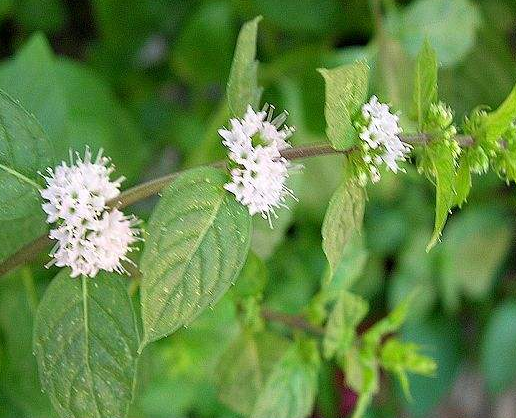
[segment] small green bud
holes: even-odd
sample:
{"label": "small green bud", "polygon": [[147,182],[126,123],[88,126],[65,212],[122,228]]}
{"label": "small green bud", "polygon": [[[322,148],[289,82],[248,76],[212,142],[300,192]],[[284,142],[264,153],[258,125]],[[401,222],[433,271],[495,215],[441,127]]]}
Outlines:
{"label": "small green bud", "polygon": [[468,158],[471,172],[478,174],[483,174],[487,172],[489,167],[489,159],[484,149],[480,146],[476,146],[468,150]]}
{"label": "small green bud", "polygon": [[425,131],[446,140],[450,140],[454,138],[457,132],[456,128],[453,124],[453,112],[449,106],[442,102],[435,104],[431,104],[428,113],[424,127]]}
{"label": "small green bud", "polygon": [[479,106],[472,111],[469,117],[467,115],[464,119],[463,125],[465,133],[472,134],[476,138],[480,139],[483,135],[482,133],[484,129],[485,124],[485,120],[487,116],[487,112],[488,108],[485,106]]}
{"label": "small green bud", "polygon": [[499,177],[507,181],[516,181],[516,127],[514,123],[512,123],[507,130],[498,141],[494,144],[494,147],[490,151],[490,159],[491,165]]}

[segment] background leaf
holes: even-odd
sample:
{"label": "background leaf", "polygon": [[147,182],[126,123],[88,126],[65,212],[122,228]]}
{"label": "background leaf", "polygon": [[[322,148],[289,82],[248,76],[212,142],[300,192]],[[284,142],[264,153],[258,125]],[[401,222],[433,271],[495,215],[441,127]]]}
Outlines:
{"label": "background leaf", "polygon": [[248,105],[250,105],[257,111],[262,90],[258,87],[257,80],[257,71],[258,63],[255,59],[256,51],[256,46],[257,30],[261,17],[258,17],[244,24],[239,34],[229,77],[227,88],[227,95],[229,108],[233,116],[240,117],[244,114]]}
{"label": "background leaf", "polygon": [[[159,342],[148,346],[141,356],[139,372],[140,390],[129,416],[165,418],[186,416],[190,414],[203,417],[218,416],[236,418],[237,414],[233,412],[219,401],[217,384],[219,380],[218,364],[226,349],[227,351],[241,330],[236,315],[234,301],[226,296],[212,309],[207,309],[187,328],[180,329],[170,337]],[[202,396],[202,402],[198,401]]]}
{"label": "background leaf", "polygon": [[[54,146],[59,145],[58,140],[66,136],[66,121],[68,114],[68,102],[58,76],[55,71],[56,60],[50,47],[43,34],[37,33],[27,41],[12,60],[0,66],[0,86],[13,97],[20,101],[27,110],[33,113],[40,123]],[[69,154],[67,149],[65,154],[61,153],[59,157],[64,158]]]}
{"label": "background leaf", "polygon": [[37,171],[43,172],[48,166],[53,166],[53,148],[37,121],[16,102],[4,92],[0,90],[0,240],[3,244],[0,248],[0,260],[3,260],[29,242],[45,233],[47,229],[44,214],[41,208],[41,202],[38,187],[42,180]]}
{"label": "background leaf", "polygon": [[[311,33],[322,34],[336,24],[339,18],[339,14],[343,12],[343,6],[336,0],[283,0],[282,7],[278,8],[277,3],[273,0],[249,0],[250,6],[255,13],[263,14],[266,20],[276,26],[286,31],[290,31],[298,33]],[[308,9],[311,13],[305,13]]]}
{"label": "background leaf", "polygon": [[390,283],[388,291],[388,295],[389,307],[392,309],[412,292],[415,287],[419,289],[412,302],[407,322],[413,321],[417,323],[427,316],[430,315],[439,297],[440,284],[438,280],[442,258],[442,254],[437,251],[426,253],[425,248],[427,241],[427,237],[431,232],[428,226],[411,233],[407,238],[402,249],[398,254],[395,270],[390,278]]}
{"label": "background leaf", "polygon": [[252,418],[269,418],[273,416],[279,418],[303,418],[310,415],[316,395],[319,364],[319,355],[314,341],[310,341],[301,345],[295,344],[276,365],[272,371],[263,390],[259,395],[251,415]]}
{"label": "background leaf", "polygon": [[482,342],[482,354],[481,361],[482,369],[485,374],[489,390],[493,392],[500,392],[508,388],[515,379],[516,371],[516,360],[514,354],[514,348],[516,345],[516,303],[513,301],[508,301],[497,307],[490,317],[486,327]]}
{"label": "background leaf", "polygon": [[[464,294],[472,300],[481,300],[491,293],[496,275],[507,255],[514,235],[514,228],[503,210],[495,207],[476,207],[464,211],[463,216],[453,219],[443,241],[443,250],[445,255],[442,259],[442,273],[441,290],[445,305],[450,311],[458,308],[461,294]],[[463,260],[460,264],[455,263],[458,259]]]}
{"label": "background leaf", "polygon": [[264,262],[256,255],[251,250],[247,257],[247,259],[239,275],[235,285],[231,290],[231,293],[237,298],[241,299],[261,295],[268,281],[268,271]]}
{"label": "background leaf", "polygon": [[359,61],[351,65],[346,65],[331,69],[320,69],[318,70],[324,78],[326,87],[325,112],[325,116],[327,125],[326,132],[328,138],[333,147],[338,150],[345,150],[354,145],[356,137],[356,133],[352,123],[354,118],[359,111],[366,98],[368,87],[368,77],[369,69],[367,65],[364,61]]}
{"label": "background leaf", "polygon": [[436,363],[431,359],[419,353],[420,347],[412,343],[404,343],[394,338],[390,338],[383,345],[380,356],[382,367],[389,371],[394,373],[398,378],[402,389],[407,399],[412,400],[410,392],[410,387],[407,373],[413,373],[425,376],[432,376],[437,367]]}
{"label": "background leaf", "polygon": [[222,356],[217,368],[219,377],[219,396],[221,401],[242,415],[250,415],[258,395],[261,391],[274,365],[288,345],[287,341],[276,334],[268,332],[262,332],[255,334],[243,330]]}
{"label": "background leaf", "polygon": [[66,18],[65,7],[59,0],[14,0],[14,13],[17,19],[19,19],[26,28],[30,30],[45,30],[51,32],[55,32],[62,28]]}
{"label": "background leaf", "polygon": [[325,358],[329,359],[338,351],[342,355],[347,352],[353,342],[356,335],[356,328],[366,315],[368,308],[367,302],[358,296],[344,290],[340,294],[328,318],[326,325],[323,341],[323,353]]}
{"label": "background leaf", "polygon": [[119,171],[131,181],[135,179],[147,157],[147,152],[142,142],[141,132],[127,112],[119,103],[103,80],[92,71],[79,64],[65,58],[56,58],[46,39],[38,33],[28,41],[14,59],[0,66],[0,86],[15,98],[19,99],[24,107],[35,115],[41,123],[54,148],[56,160],[69,160],[69,149],[83,153],[86,145],[95,151],[101,148],[112,158]]}
{"label": "background leaf", "polygon": [[[459,372],[460,354],[461,347],[458,324],[453,320],[436,314],[433,318],[424,321],[408,322],[403,328],[401,338],[406,341],[410,341],[420,346],[424,354],[435,360],[438,366],[434,377],[430,378],[415,375],[409,376],[410,388],[412,396],[418,402],[403,401],[408,411],[416,417],[424,417],[445,397],[449,394],[451,388]],[[404,394],[400,393],[399,398],[405,398]]]}
{"label": "background leaf", "polygon": [[359,349],[361,350],[351,349],[346,355],[344,360],[343,369],[346,373],[346,377],[348,384],[358,393],[358,398],[352,414],[352,418],[362,418],[371,404],[373,397],[379,390],[379,380],[380,378],[378,365],[374,352],[368,349]]}
{"label": "background leaf", "polygon": [[234,282],[244,263],[249,247],[251,228],[251,218],[246,208],[236,201],[223,187],[228,178],[224,170],[205,167],[184,172],[165,191],[149,222],[148,236],[141,262],[143,277],[141,287],[141,297],[145,344],[168,335],[184,325],[188,325],[206,308],[215,304]]}
{"label": "background leaf", "polygon": [[109,155],[116,167],[118,172],[124,175],[130,183],[136,181],[144,164],[148,160],[149,150],[143,142],[141,130],[135,123],[131,116],[120,104],[107,84],[89,69],[77,63],[64,59],[60,59],[55,69],[69,104],[67,124],[68,138],[61,140],[57,137],[55,147],[60,158],[65,158],[70,147],[77,150],[82,151],[86,145],[95,150],[103,147],[105,155]]}
{"label": "background leaf", "polygon": [[[37,362],[33,354],[32,339],[33,325],[40,293],[40,286],[36,287],[31,269],[26,266],[0,279],[0,334],[2,342],[2,352],[0,356],[0,391],[5,393],[6,401],[16,405],[20,412],[16,416],[33,417],[39,417],[52,416],[53,410],[47,395],[42,393],[38,377]],[[8,417],[9,413],[4,414]]]}
{"label": "background leaf", "polygon": [[474,3],[468,0],[456,0],[452,1],[442,0],[416,0],[409,5],[396,16],[391,15],[390,29],[402,43],[404,47],[412,56],[416,56],[426,37],[436,50],[440,61],[446,66],[452,65],[462,60],[474,45],[476,31],[480,24],[481,20],[478,8]]}
{"label": "background leaf", "polygon": [[418,290],[413,290],[410,294],[405,297],[389,314],[377,322],[366,331],[363,335],[363,339],[366,345],[371,348],[377,347],[380,343],[383,337],[400,329],[405,322],[409,312],[410,312],[410,308]]}
{"label": "background leaf", "polygon": [[[222,86],[227,77],[231,62],[231,56],[233,48],[233,41],[234,25],[231,17],[231,7],[222,0],[204,4],[194,15],[190,16],[181,35],[177,40],[172,51],[172,63],[179,74],[185,79],[196,85],[203,86],[219,81]],[[209,39],[209,42],[199,42],[199,39]],[[224,30],[219,29],[224,26]]]}
{"label": "background leaf", "polygon": [[365,248],[365,239],[363,234],[354,234],[345,246],[341,255],[341,261],[332,277],[329,267],[322,277],[321,290],[326,293],[329,300],[333,300],[337,298],[341,289],[350,289],[360,278],[364,271],[368,257],[368,252]]}
{"label": "background leaf", "polygon": [[77,280],[70,278],[68,270],[64,269],[57,275],[48,288],[38,308],[34,331],[34,349],[38,362],[42,387],[48,394],[55,409],[61,417],[97,417],[126,417],[134,391],[137,357],[137,351],[139,340],[135,315],[123,279],[113,274],[100,273],[95,279],[83,278]]}
{"label": "background leaf", "polygon": [[359,233],[361,228],[363,219],[365,202],[365,190],[351,179],[343,182],[335,192],[330,201],[325,215],[322,227],[322,246],[328,260],[332,274],[335,272],[342,258],[342,255],[346,245],[354,234]]}

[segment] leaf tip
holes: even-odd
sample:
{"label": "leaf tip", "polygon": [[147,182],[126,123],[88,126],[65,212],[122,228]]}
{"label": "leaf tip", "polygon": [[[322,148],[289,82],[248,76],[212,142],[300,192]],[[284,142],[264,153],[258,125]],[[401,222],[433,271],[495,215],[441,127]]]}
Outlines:
{"label": "leaf tip", "polygon": [[244,26],[253,26],[257,27],[260,22],[263,18],[263,16],[261,15],[257,15],[252,19],[246,22],[245,22]]}
{"label": "leaf tip", "polygon": [[316,70],[324,79],[329,70],[326,68],[317,68]]}
{"label": "leaf tip", "polygon": [[439,234],[434,234],[429,242],[426,247],[426,253],[429,253],[434,247],[437,243],[439,239]]}

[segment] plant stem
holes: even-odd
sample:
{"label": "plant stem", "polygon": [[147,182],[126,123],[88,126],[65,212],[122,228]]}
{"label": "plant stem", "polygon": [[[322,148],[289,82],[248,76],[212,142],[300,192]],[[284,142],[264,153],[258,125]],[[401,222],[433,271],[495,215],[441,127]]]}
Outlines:
{"label": "plant stem", "polygon": [[[107,204],[111,207],[123,208],[155,195],[165,188],[172,180],[184,171],[178,171],[133,187],[123,192],[115,199]],[[19,250],[0,264],[0,276],[1,276],[19,266],[34,260],[39,254],[51,245],[51,241],[46,234],[36,239]],[[295,160],[333,154],[346,154],[351,152],[356,149],[354,147],[346,150],[341,151],[333,149],[330,144],[322,143],[285,149],[281,151],[282,156],[290,160]],[[401,137],[402,141],[415,145],[423,145],[429,143],[432,139],[430,135],[423,133],[419,134]],[[474,144],[474,140],[471,136],[465,135],[457,135],[455,139],[462,147],[469,147]],[[208,166],[222,168],[226,165],[225,161],[217,161]]]}
{"label": "plant stem", "polygon": [[49,248],[52,243],[50,239],[47,235],[43,235],[30,243],[23,247],[11,256],[5,260],[0,264],[0,277],[19,266],[27,263],[36,259],[39,254]]}
{"label": "plant stem", "polygon": [[[175,178],[186,170],[182,170],[149,181],[133,187],[123,192],[115,199],[108,203],[108,206],[121,209],[131,205],[154,195],[158,194]],[[219,161],[208,165],[217,168],[224,168],[225,162],[223,161]]]}
{"label": "plant stem", "polygon": [[281,323],[291,328],[295,328],[300,329],[319,336],[324,335],[324,329],[320,327],[314,325],[305,320],[302,316],[298,315],[293,315],[280,312],[265,308],[263,308],[261,312],[263,318],[269,321]]}

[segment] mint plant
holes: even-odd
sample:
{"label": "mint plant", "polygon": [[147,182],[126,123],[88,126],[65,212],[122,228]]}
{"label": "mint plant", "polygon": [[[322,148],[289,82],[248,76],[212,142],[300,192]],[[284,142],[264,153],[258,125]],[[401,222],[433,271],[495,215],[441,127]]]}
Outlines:
{"label": "mint plant", "polygon": [[[263,103],[255,48],[260,17],[246,23],[240,31],[227,86],[225,108],[230,117],[210,133],[227,154],[222,160],[165,175],[121,191],[123,177],[115,178],[110,161],[95,149],[72,157],[69,163],[59,162],[52,144],[35,118],[6,93],[0,93],[0,163],[1,229],[0,274],[7,275],[31,262],[39,262],[44,249],[52,259],[49,264],[61,268],[37,305],[34,327],[33,346],[42,387],[59,417],[127,417],[148,352],[161,340],[195,324],[204,311],[216,308],[224,297],[238,319],[236,334],[218,360],[218,390],[221,401],[234,412],[253,418],[303,418],[312,415],[324,364],[338,364],[347,385],[359,395],[352,417],[361,418],[381,388],[381,373],[396,377],[406,397],[418,402],[411,394],[409,374],[431,377],[440,364],[422,353],[420,344],[403,340],[397,335],[422,291],[416,288],[386,316],[365,324],[370,304],[351,287],[367,267],[362,228],[368,208],[368,186],[382,181],[384,172],[403,177],[411,164],[435,186],[435,221],[433,233],[425,238],[429,258],[440,240],[449,213],[465,205],[472,186],[472,175],[492,171],[506,182],[516,181],[516,89],[497,109],[475,108],[461,125],[454,125],[454,111],[438,97],[438,58],[428,39],[415,60],[412,113],[408,114],[414,131],[402,130],[399,112],[370,93],[368,61],[361,60],[334,68],[318,69],[327,87],[324,102],[327,142],[298,146],[286,112],[274,114],[274,106]],[[286,210],[302,198],[290,182],[302,168],[299,159],[339,157],[341,172],[332,173],[339,184],[328,203],[321,232],[321,244],[328,266],[309,305],[296,316],[265,307],[265,278],[261,259],[250,248],[257,222],[263,217],[271,228],[279,228]],[[160,197],[147,222],[142,225],[135,216],[122,213],[122,209],[156,195]],[[141,255],[131,250],[142,247]]]}

